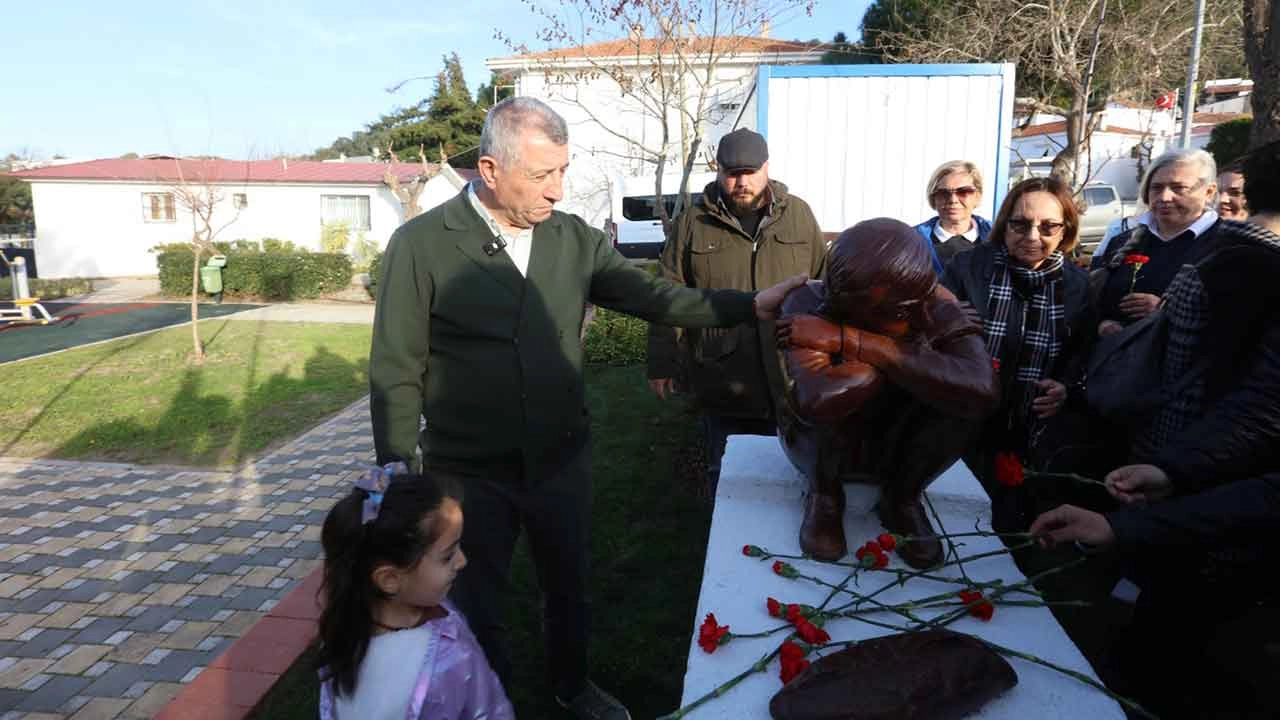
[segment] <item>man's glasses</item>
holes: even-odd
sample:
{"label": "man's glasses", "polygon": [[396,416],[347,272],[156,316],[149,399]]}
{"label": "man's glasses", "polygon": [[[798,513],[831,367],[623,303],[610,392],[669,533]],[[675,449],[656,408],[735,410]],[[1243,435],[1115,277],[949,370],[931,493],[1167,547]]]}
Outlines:
{"label": "man's glasses", "polygon": [[1061,233],[1066,224],[1059,222],[1046,221],[1034,226],[1031,221],[1024,219],[1010,219],[1007,223],[1007,228],[1021,235],[1028,235],[1032,227],[1037,227],[1040,237],[1050,238],[1054,237]]}
{"label": "man's glasses", "polygon": [[946,200],[953,196],[961,200],[966,200],[975,195],[979,190],[973,186],[965,186],[951,189],[943,188],[938,188],[933,191],[932,196],[935,200],[942,201]]}

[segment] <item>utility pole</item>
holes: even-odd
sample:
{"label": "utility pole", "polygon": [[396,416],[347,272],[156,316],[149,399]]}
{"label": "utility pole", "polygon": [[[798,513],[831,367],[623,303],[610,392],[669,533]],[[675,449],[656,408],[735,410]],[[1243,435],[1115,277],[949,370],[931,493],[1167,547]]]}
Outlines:
{"label": "utility pole", "polygon": [[1186,87],[1183,100],[1183,112],[1180,145],[1184,149],[1190,147],[1191,130],[1195,107],[1196,93],[1195,89],[1198,72],[1198,66],[1204,20],[1205,6],[1205,0],[1197,0],[1196,21],[1193,37]]}

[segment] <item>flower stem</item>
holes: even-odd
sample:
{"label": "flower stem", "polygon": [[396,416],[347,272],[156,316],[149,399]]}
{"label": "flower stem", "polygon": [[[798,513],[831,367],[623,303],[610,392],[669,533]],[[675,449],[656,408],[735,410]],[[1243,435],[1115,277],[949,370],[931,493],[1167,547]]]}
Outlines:
{"label": "flower stem", "polygon": [[747,677],[757,672],[763,672],[769,663],[780,651],[780,646],[761,658],[747,669],[687,705],[682,707],[671,713],[660,717],[658,720],[679,720],[684,717],[690,712],[708,701],[722,696]]}
{"label": "flower stem", "polygon": [[1091,485],[1106,488],[1105,482],[1097,480],[1073,473],[1028,472],[1025,474],[1029,478],[1033,478],[1055,480],[1066,480],[1086,485]]}
{"label": "flower stem", "polygon": [[1101,691],[1128,709],[1144,717],[1157,720],[1156,716],[1137,703],[1114,692],[1100,682],[1085,674],[1056,664],[1033,655],[999,645],[981,638],[976,638],[997,652],[1029,661],[1071,677],[1081,682]]}

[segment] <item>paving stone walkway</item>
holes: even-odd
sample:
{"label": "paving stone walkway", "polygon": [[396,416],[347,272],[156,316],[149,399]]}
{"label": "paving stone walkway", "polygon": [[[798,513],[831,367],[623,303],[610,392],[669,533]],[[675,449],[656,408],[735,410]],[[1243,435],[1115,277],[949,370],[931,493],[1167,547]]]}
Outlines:
{"label": "paving stone walkway", "polygon": [[0,718],[150,718],[320,563],[319,529],[329,508],[373,458],[367,398],[238,473],[114,464],[0,458]]}

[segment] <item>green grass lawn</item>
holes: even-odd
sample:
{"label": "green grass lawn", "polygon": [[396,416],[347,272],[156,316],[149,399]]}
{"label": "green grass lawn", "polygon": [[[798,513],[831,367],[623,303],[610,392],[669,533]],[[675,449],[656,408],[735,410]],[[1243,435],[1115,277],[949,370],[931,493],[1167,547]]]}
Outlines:
{"label": "green grass lawn", "polygon": [[274,444],[291,438],[368,393],[367,367],[371,328],[359,325],[237,321],[213,319],[200,323],[208,357],[202,366],[190,364],[191,334],[189,325],[4,366],[6,380],[0,399],[0,455],[229,467],[244,461]]}
{"label": "green grass lawn", "polygon": [[[593,596],[592,673],[597,683],[620,698],[637,718],[651,718],[675,709],[679,703],[710,522],[710,505],[697,499],[695,489],[675,471],[677,455],[694,440],[694,423],[680,401],[662,404],[648,392],[642,366],[610,367],[588,367],[586,376],[593,421],[593,503],[592,592]],[[522,542],[514,562],[507,610],[517,677],[508,689],[519,718],[565,718],[552,698],[544,674],[540,600],[532,565]],[[306,656],[269,695],[256,718],[308,720],[316,715],[318,687]]]}

